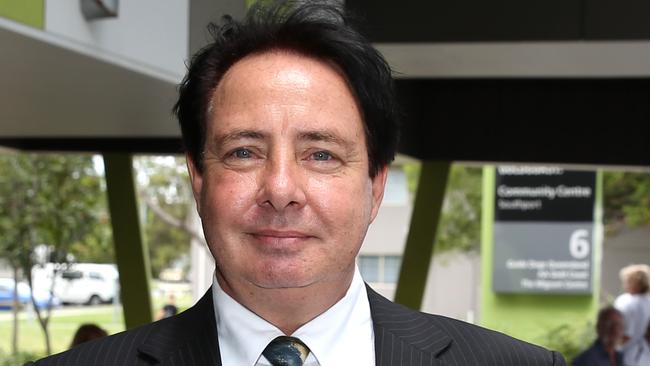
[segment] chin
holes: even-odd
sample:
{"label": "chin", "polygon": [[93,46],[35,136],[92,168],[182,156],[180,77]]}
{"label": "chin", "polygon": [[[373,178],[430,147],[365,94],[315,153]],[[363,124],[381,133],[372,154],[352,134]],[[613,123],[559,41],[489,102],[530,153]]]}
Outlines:
{"label": "chin", "polygon": [[287,279],[275,279],[263,279],[259,280],[254,283],[257,287],[265,289],[292,289],[303,288],[307,287],[314,282],[297,280],[293,278]]}
{"label": "chin", "polygon": [[311,276],[305,275],[304,271],[298,270],[287,270],[283,271],[276,268],[270,272],[260,271],[254,277],[253,283],[258,287],[266,289],[279,289],[302,288],[306,287],[316,282]]}

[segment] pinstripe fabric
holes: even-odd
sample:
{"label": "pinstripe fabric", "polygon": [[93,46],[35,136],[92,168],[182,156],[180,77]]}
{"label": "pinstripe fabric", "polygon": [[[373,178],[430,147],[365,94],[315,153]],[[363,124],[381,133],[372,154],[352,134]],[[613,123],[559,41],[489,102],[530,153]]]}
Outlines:
{"label": "pinstripe fabric", "polygon": [[440,316],[416,312],[389,301],[367,287],[374,327],[376,362],[377,366],[419,365],[506,366],[566,366],[562,357],[558,354],[493,331],[456,320]]}
{"label": "pinstripe fabric", "polygon": [[48,366],[70,365],[75,366],[91,366],[159,365],[166,366],[215,365],[221,366],[211,292],[209,290],[194,306],[181,314],[105,338],[89,342],[66,352],[46,358],[27,365]]}
{"label": "pinstripe fabric", "polygon": [[[374,327],[376,362],[377,366],[449,366],[453,365],[466,366],[567,366],[558,354],[496,332],[444,317],[416,312],[391,302],[367,287]],[[176,316],[109,337],[84,344],[66,352],[46,358],[27,365],[46,366],[89,366],[160,365],[164,366],[221,365],[211,293],[210,289],[195,306]]]}

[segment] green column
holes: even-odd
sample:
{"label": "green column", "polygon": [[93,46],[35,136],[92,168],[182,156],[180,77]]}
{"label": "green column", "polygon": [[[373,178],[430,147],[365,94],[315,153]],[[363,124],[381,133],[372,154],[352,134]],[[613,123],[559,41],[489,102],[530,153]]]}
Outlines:
{"label": "green column", "polygon": [[422,164],[406,245],[403,256],[398,284],[395,296],[395,301],[413,309],[420,309],[422,302],[427,278],[434,247],[435,240],[451,163],[447,161],[443,162],[425,161]]}
{"label": "green column", "polygon": [[153,318],[149,284],[150,270],[148,252],[141,235],[134,182],[132,160],[130,154],[114,153],[103,153],[109,205],[117,265],[118,266],[125,323],[127,329],[151,322]]}
{"label": "green column", "polygon": [[45,9],[44,4],[44,0],[0,0],[0,17],[4,17],[29,26],[42,29],[44,26],[44,15]]}

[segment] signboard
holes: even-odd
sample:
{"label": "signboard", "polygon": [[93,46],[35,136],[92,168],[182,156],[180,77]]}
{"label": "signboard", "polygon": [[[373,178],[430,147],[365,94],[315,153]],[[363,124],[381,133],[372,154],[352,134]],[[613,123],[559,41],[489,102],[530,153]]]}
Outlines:
{"label": "signboard", "polygon": [[499,166],[496,170],[494,240],[493,265],[493,288],[496,293],[546,293],[591,294],[593,285],[592,280],[594,217],[596,173],[589,171],[570,171],[559,167],[541,166]]}

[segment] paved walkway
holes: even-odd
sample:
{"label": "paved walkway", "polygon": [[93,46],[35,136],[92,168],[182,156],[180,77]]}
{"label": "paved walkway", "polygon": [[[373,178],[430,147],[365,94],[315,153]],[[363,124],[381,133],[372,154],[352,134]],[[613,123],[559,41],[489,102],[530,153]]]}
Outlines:
{"label": "paved walkway", "polygon": [[[105,310],[103,309],[113,308],[114,305],[108,304],[109,305],[85,306],[65,306],[56,308],[52,310],[52,316],[61,317],[95,313],[99,310]],[[11,321],[13,317],[13,314],[11,310],[0,311],[0,322],[5,321]],[[22,310],[19,315],[19,319],[27,319],[36,318],[36,314],[31,310]],[[121,312],[121,305],[119,305],[119,312]]]}

